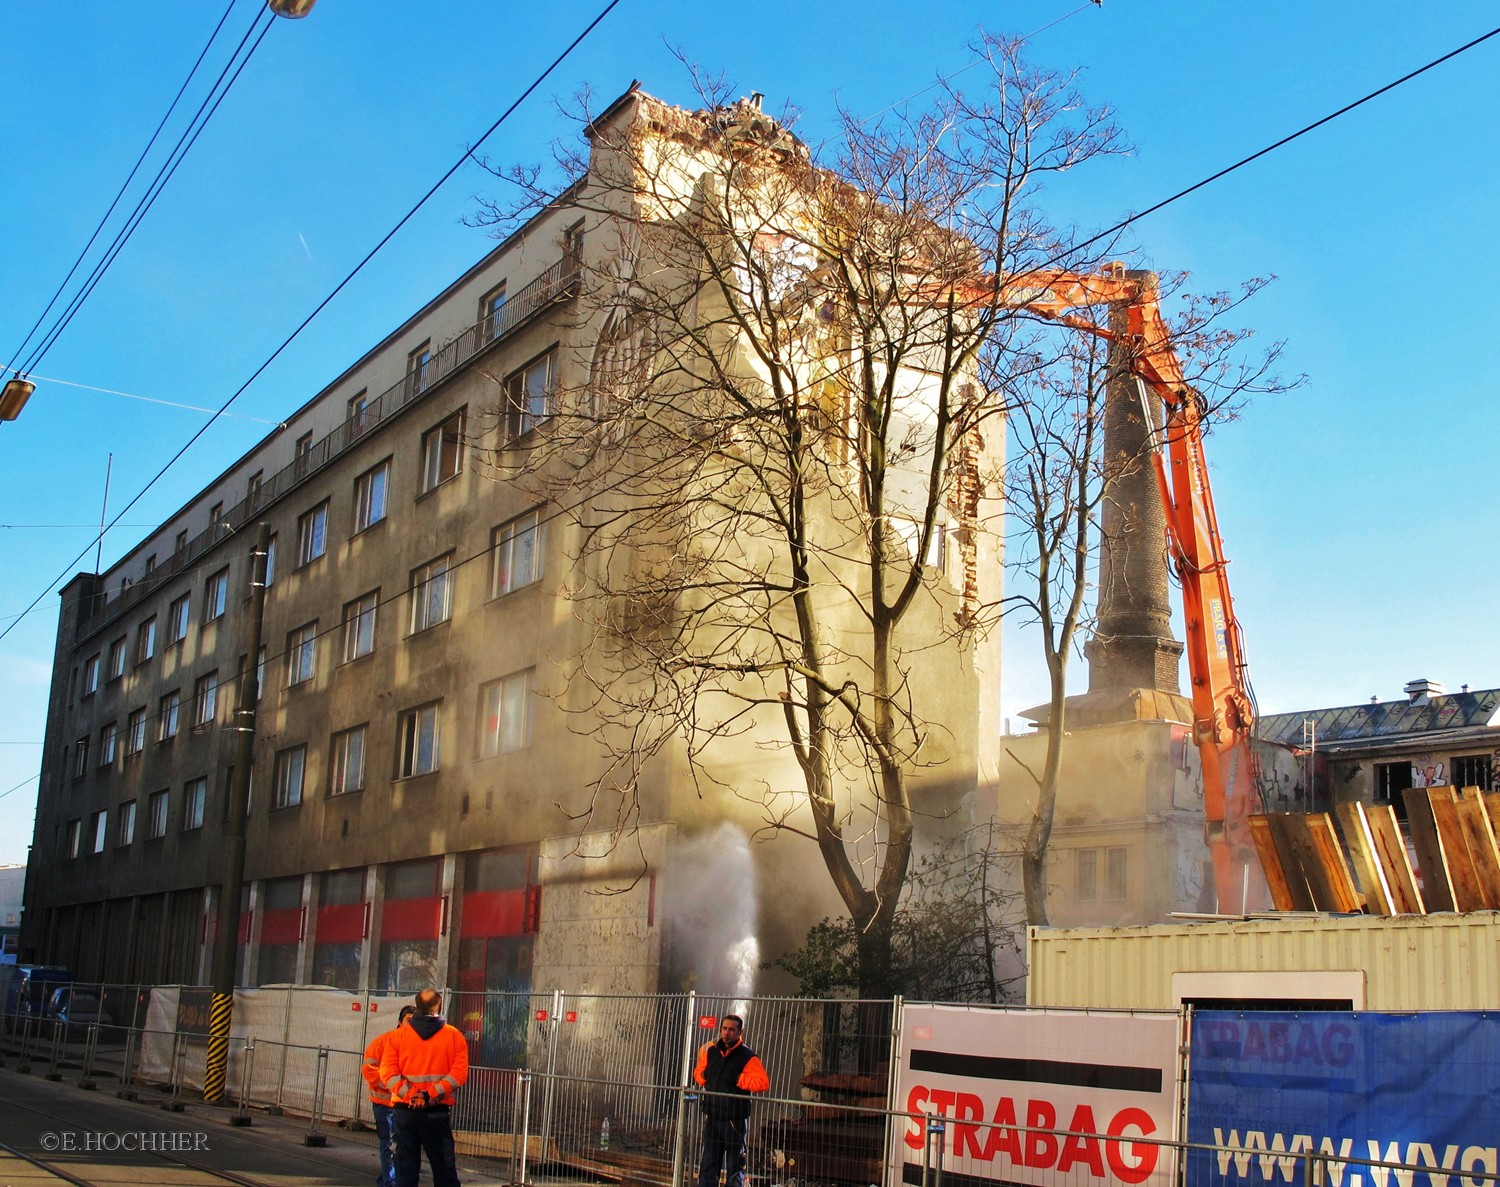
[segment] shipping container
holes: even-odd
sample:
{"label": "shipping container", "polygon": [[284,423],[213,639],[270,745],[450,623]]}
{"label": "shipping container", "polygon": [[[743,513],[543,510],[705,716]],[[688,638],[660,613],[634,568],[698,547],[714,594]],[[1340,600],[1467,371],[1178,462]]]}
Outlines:
{"label": "shipping container", "polygon": [[1391,917],[1291,914],[1244,920],[1221,920],[1132,927],[1060,928],[1030,927],[1028,934],[1029,971],[1027,999],[1030,1006],[1169,1009],[1188,1003],[1206,1007],[1321,1008],[1391,1011],[1500,1009],[1500,912]]}

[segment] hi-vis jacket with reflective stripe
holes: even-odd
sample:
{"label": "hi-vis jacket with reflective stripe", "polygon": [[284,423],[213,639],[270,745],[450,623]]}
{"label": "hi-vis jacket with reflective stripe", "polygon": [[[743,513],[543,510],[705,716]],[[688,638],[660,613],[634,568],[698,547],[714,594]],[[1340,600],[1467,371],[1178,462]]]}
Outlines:
{"label": "hi-vis jacket with reflective stripe", "polygon": [[430,1105],[452,1105],[456,1098],[456,1089],[466,1081],[468,1072],[467,1044],[461,1032],[437,1015],[418,1015],[389,1035],[380,1063],[380,1078],[397,1106],[409,1103],[417,1093],[427,1092]]}
{"label": "hi-vis jacket with reflective stripe", "polygon": [[373,1103],[389,1106],[393,1103],[391,1097],[380,1077],[380,1065],[388,1042],[396,1032],[394,1030],[379,1034],[367,1045],[361,1067],[361,1073],[369,1088],[370,1098]]}

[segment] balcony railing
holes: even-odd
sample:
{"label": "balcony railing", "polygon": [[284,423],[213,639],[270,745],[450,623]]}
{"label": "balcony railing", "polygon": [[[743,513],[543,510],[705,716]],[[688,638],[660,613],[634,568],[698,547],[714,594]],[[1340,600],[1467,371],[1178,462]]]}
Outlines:
{"label": "balcony railing", "polygon": [[436,384],[553,305],[576,295],[579,267],[576,257],[566,256],[509,299],[502,308],[465,330],[435,353],[419,371],[409,373],[280,470],[267,478],[246,498],[189,541],[146,578],[116,592],[115,596],[99,595],[92,613],[86,613],[80,624],[79,638],[103,627],[153,594],[160,586],[195,563],[210,549],[262,514],[269,507],[382,423],[430,391]]}

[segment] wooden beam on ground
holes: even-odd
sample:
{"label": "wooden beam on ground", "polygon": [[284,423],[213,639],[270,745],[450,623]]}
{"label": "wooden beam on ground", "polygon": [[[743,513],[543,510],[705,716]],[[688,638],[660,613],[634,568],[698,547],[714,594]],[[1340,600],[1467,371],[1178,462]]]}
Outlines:
{"label": "wooden beam on ground", "polygon": [[1407,808],[1407,821],[1417,858],[1421,880],[1421,890],[1427,913],[1455,910],[1453,891],[1441,841],[1436,826],[1427,788],[1408,788],[1403,791],[1403,798]]}
{"label": "wooden beam on ground", "polygon": [[1459,814],[1453,787],[1437,786],[1427,788],[1428,797],[1452,888],[1455,909],[1461,913],[1485,909],[1485,898],[1471,856]]}
{"label": "wooden beam on ground", "polygon": [[1252,815],[1250,819],[1251,834],[1271,895],[1273,909],[1280,911],[1289,911],[1299,909],[1296,905],[1297,897],[1292,891],[1288,875],[1274,837],[1269,817],[1265,815]]}
{"label": "wooden beam on ground", "polygon": [[1455,803],[1485,907],[1490,910],[1500,909],[1500,853],[1497,849],[1496,836],[1486,809],[1481,789],[1474,787],[1457,789]]}
{"label": "wooden beam on ground", "polygon": [[1331,816],[1326,813],[1312,813],[1303,818],[1319,864],[1331,894],[1332,906],[1326,908],[1341,913],[1361,913],[1364,905],[1355,885]]}
{"label": "wooden beam on ground", "polygon": [[1363,892],[1367,909],[1371,914],[1388,917],[1398,913],[1393,892],[1383,869],[1377,849],[1375,836],[1366,813],[1366,806],[1358,800],[1336,804],[1336,810],[1360,886]]}

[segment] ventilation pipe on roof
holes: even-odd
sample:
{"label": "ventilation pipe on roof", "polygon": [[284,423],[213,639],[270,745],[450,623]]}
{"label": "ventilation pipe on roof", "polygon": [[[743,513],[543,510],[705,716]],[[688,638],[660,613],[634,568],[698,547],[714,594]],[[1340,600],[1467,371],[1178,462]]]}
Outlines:
{"label": "ventilation pipe on roof", "polygon": [[1447,691],[1445,686],[1440,682],[1424,678],[1420,678],[1408,682],[1402,689],[1411,704],[1427,704],[1433,697],[1445,695]]}

